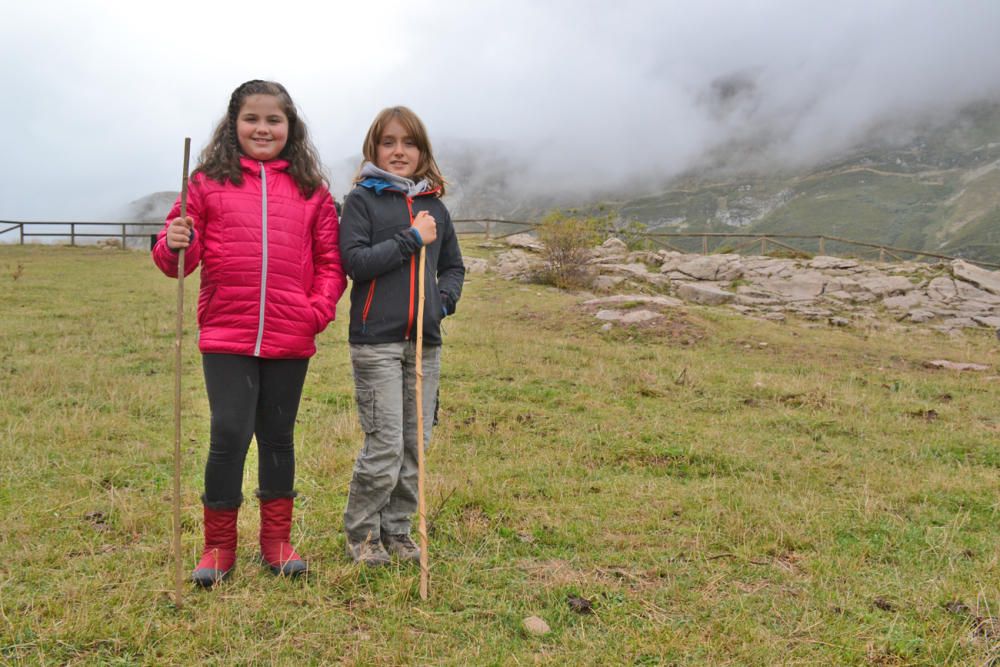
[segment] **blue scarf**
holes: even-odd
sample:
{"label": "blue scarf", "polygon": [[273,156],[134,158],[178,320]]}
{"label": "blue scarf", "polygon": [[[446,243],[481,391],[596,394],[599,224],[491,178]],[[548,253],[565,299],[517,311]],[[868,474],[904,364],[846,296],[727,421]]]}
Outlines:
{"label": "blue scarf", "polygon": [[366,161],[362,166],[359,176],[364,179],[357,183],[380,194],[387,189],[393,189],[401,191],[411,197],[418,195],[430,189],[430,182],[426,179],[416,182],[410,179],[385,171]]}

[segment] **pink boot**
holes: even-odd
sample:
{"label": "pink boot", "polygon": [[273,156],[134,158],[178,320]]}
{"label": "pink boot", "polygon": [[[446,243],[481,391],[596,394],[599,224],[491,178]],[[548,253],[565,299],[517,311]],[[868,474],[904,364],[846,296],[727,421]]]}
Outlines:
{"label": "pink boot", "polygon": [[260,537],[261,560],[274,574],[289,577],[297,577],[307,572],[308,568],[307,564],[295,551],[290,542],[290,535],[293,506],[293,497],[280,497],[260,500],[260,512],[261,516]]}
{"label": "pink boot", "polygon": [[192,574],[192,580],[198,585],[204,587],[212,587],[228,577],[234,568],[236,557],[238,508],[218,510],[204,507],[204,529],[205,545],[201,559]]}

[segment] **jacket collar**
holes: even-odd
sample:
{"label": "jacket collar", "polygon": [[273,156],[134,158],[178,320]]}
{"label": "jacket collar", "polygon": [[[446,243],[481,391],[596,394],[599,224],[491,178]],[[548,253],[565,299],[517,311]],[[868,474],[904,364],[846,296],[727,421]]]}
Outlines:
{"label": "jacket collar", "polygon": [[[260,170],[260,162],[245,155],[240,155],[239,159],[242,171],[258,174]],[[289,161],[280,158],[263,162],[264,166],[267,171],[286,171],[289,166]]]}

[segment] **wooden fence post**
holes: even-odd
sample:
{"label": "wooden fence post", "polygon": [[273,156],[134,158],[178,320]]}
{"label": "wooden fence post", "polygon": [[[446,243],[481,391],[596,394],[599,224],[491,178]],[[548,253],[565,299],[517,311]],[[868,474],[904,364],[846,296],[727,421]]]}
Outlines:
{"label": "wooden fence post", "polygon": [[75,247],[75,223],[70,223],[71,231],[71,247]]}
{"label": "wooden fence post", "polygon": [[20,222],[19,227],[19,237],[20,235],[19,245],[24,245],[24,224]]}
{"label": "wooden fence post", "polygon": [[884,262],[885,260],[885,249],[881,247],[879,249],[879,262]]}
{"label": "wooden fence post", "polygon": [[486,222],[485,220],[485,240],[489,241],[491,237],[491,221],[487,220]]}
{"label": "wooden fence post", "polygon": [[703,235],[702,240],[702,254],[707,256],[708,252],[708,239],[707,235]]}
{"label": "wooden fence post", "polygon": [[760,252],[762,256],[767,254],[766,253],[766,238],[762,237],[760,241],[761,243],[761,247]]}
{"label": "wooden fence post", "polygon": [[122,222],[121,229],[121,249],[124,250],[126,249],[126,224]]}
{"label": "wooden fence post", "polygon": [[819,238],[819,254],[821,255],[825,255],[825,242],[824,244],[825,239],[822,235]]}

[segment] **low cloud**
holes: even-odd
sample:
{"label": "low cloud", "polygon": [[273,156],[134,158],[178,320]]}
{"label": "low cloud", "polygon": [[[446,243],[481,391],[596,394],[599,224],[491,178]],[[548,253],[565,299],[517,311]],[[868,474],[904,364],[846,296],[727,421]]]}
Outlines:
{"label": "low cloud", "polygon": [[806,3],[788,1],[684,3],[624,2],[486,3],[383,3],[371,8],[293,2],[276,21],[267,4],[251,2],[240,12],[212,10],[208,3],[178,2],[169,7],[112,9],[105,3],[63,4],[44,2],[6,9],[0,32],[0,86],[5,92],[6,148],[0,181],[0,219],[90,219],[116,216],[123,204],[151,192],[178,187],[182,136],[203,146],[233,87],[249,77],[283,81],[299,104],[325,161],[334,169],[334,192],[342,193],[369,121],[381,107],[402,102],[422,115],[437,146],[478,146],[481,160],[511,167],[510,188],[574,197],[598,190],[655,188],[738,145],[747,163],[795,167],[835,155],[881,128],[907,127],[946,116],[973,101],[1000,97],[1000,4],[991,0]]}

